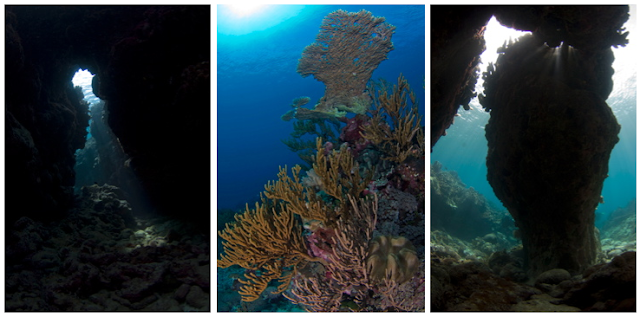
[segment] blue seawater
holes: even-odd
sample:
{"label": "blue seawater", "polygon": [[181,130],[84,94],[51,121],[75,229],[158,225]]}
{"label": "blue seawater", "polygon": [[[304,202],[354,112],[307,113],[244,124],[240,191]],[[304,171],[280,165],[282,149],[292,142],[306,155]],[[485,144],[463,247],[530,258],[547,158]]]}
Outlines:
{"label": "blue seawater", "polygon": [[293,121],[285,122],[279,118],[290,109],[291,102],[295,97],[308,96],[312,99],[309,105],[314,104],[324,95],[324,84],[316,80],[311,76],[304,78],[296,72],[296,66],[304,48],[314,42],[323,18],[339,8],[353,13],[364,9],[379,17],[385,17],[387,22],[397,27],[392,38],[394,49],[373,73],[372,80],[383,78],[395,85],[400,72],[404,75],[420,100],[421,111],[424,111],[425,59],[425,7],[406,5],[361,5],[309,5],[305,6],[287,5],[275,5],[261,8],[258,15],[243,18],[234,16],[225,6],[218,6],[217,65],[217,208],[227,208],[238,209],[257,200],[267,181],[277,179],[278,167],[286,165],[290,167],[303,162],[280,141],[288,138],[293,129]]}
{"label": "blue seawater", "polygon": [[[217,80],[216,119],[217,165],[216,172],[217,186],[213,209],[217,211],[218,230],[222,229],[221,224],[233,220],[233,213],[243,210],[247,202],[251,208],[268,181],[277,179],[278,168],[285,165],[289,168],[304,162],[281,141],[289,138],[293,128],[293,120],[285,123],[280,117],[289,110],[293,99],[302,96],[311,97],[310,105],[315,104],[324,94],[325,85],[311,76],[304,78],[296,72],[297,64],[304,48],[314,42],[323,18],[330,13],[339,9],[355,12],[365,9],[396,27],[392,40],[394,49],[373,73],[372,80],[383,78],[394,85],[401,73],[405,76],[420,101],[420,111],[424,117],[425,89],[425,5],[271,5],[260,8],[255,14],[243,17],[233,13],[229,7],[220,5],[217,9]],[[252,311],[300,311],[299,307],[291,305],[286,299],[270,297],[240,306],[237,278],[244,273],[236,267],[218,270],[218,311],[236,311],[240,309]],[[224,251],[218,238],[218,254]]]}

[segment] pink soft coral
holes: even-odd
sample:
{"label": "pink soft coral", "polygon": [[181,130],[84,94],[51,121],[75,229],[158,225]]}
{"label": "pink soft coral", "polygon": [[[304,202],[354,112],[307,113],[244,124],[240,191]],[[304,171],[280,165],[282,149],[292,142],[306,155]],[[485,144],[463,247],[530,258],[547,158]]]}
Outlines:
{"label": "pink soft coral", "polygon": [[312,234],[307,237],[307,241],[309,242],[309,249],[310,255],[324,259],[326,261],[330,261],[333,254],[332,248],[333,244],[332,240],[335,236],[335,232],[333,229],[317,228]]}

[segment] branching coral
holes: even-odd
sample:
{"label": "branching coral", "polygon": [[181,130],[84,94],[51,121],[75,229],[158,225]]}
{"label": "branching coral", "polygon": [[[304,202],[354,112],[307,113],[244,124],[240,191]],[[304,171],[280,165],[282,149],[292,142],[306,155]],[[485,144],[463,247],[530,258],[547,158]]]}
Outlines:
{"label": "branching coral", "polygon": [[368,292],[371,288],[366,270],[365,258],[366,254],[366,241],[370,240],[373,231],[375,227],[378,200],[376,195],[371,199],[362,199],[357,201],[349,195],[350,213],[339,219],[336,224],[335,236],[332,240],[332,254],[328,255],[327,261],[323,264],[325,273],[308,276],[299,274],[295,277],[290,291],[284,294],[289,300],[304,307],[310,311],[336,311],[345,310],[344,304],[345,298],[352,298],[354,302],[362,307],[369,296]]}
{"label": "branching coral", "polygon": [[284,207],[290,212],[300,215],[305,222],[309,222],[314,220],[325,223],[336,216],[332,208],[324,204],[324,203],[315,190],[311,187],[305,187],[301,180],[300,173],[301,167],[297,165],[291,169],[293,175],[290,177],[287,172],[287,167],[281,168],[278,174],[278,181],[270,182],[265,186],[265,195],[269,198],[275,200],[280,200],[285,202]]}
{"label": "branching coral", "polygon": [[270,281],[277,279],[281,282],[278,292],[283,291],[288,285],[293,273],[287,274],[283,269],[291,266],[294,270],[299,265],[304,265],[306,261],[318,261],[309,255],[306,246],[302,238],[301,227],[294,219],[294,215],[280,204],[276,205],[263,198],[261,203],[256,203],[255,209],[250,209],[247,205],[245,213],[235,215],[236,222],[232,224],[226,224],[226,228],[218,233],[223,240],[223,244],[225,252],[218,261],[217,266],[223,269],[236,264],[250,271],[244,275],[247,280],[241,280],[242,286],[240,292],[244,301],[252,301],[258,298]]}
{"label": "branching coral", "polygon": [[291,105],[294,109],[291,110],[280,117],[284,121],[289,121],[294,118],[295,115],[297,110],[302,106],[306,104],[310,101],[310,97],[297,97],[292,101],[292,105]]}
{"label": "branching coral", "polygon": [[315,140],[303,140],[304,135],[311,135],[333,143],[339,141],[336,135],[340,128],[340,123],[334,116],[327,119],[321,119],[313,118],[305,120],[299,119],[293,123],[294,131],[290,134],[291,138],[282,141],[292,151],[297,153],[299,157],[309,164],[303,167],[304,170],[308,170],[311,166],[315,158],[314,152],[315,150]]}
{"label": "branching coral", "polygon": [[361,176],[359,166],[348,151],[344,150],[338,151],[334,150],[327,155],[324,151],[321,138],[316,138],[316,156],[313,165],[313,171],[320,179],[322,183],[322,192],[331,197],[337,204],[328,202],[312,187],[305,187],[300,178],[301,166],[292,167],[292,177],[288,176],[286,168],[280,169],[278,181],[268,183],[265,187],[265,194],[268,198],[281,200],[286,202],[285,207],[293,213],[300,215],[306,223],[315,220],[322,222],[326,226],[334,222],[336,218],[345,213],[348,209],[347,194],[358,198],[369,182],[370,176]]}
{"label": "branching coral", "polygon": [[410,157],[422,158],[424,155],[424,128],[420,126],[423,117],[418,112],[416,98],[407,81],[401,74],[398,79],[398,84],[393,86],[391,94],[390,95],[385,84],[377,93],[377,98],[373,98],[374,102],[373,116],[369,125],[363,126],[363,137],[370,140],[386,155],[385,159],[391,161],[399,163],[403,162]]}
{"label": "branching coral", "polygon": [[[368,177],[360,178],[359,168],[348,151],[332,151],[328,156],[322,148],[322,142],[319,137],[316,142],[317,150],[316,160],[313,166],[321,180],[323,192],[332,198],[328,202],[312,187],[305,187],[300,177],[301,166],[292,167],[292,176],[288,175],[286,165],[278,174],[278,180],[267,184],[261,203],[256,203],[254,210],[247,207],[245,212],[235,216],[236,223],[226,225],[225,229],[218,233],[223,240],[225,252],[218,261],[218,267],[226,268],[232,265],[238,265],[250,271],[241,282],[243,285],[239,293],[243,296],[243,301],[252,301],[258,298],[270,282],[277,279],[280,283],[277,292],[285,290],[297,268],[303,266],[310,261],[325,262],[322,258],[311,257],[302,236],[302,227],[294,215],[299,215],[306,226],[319,228],[334,227],[339,219],[350,219],[356,215],[349,206],[348,197],[359,197],[368,182]],[[337,237],[344,236],[341,232]]]}
{"label": "branching coral", "polygon": [[311,75],[326,85],[325,94],[315,106],[313,110],[299,108],[295,118],[302,119],[298,116],[322,118],[329,116],[343,117],[348,112],[359,113],[363,114],[371,101],[369,95],[365,92],[367,83],[373,72],[393,48],[391,40],[395,27],[385,22],[384,17],[374,17],[370,12],[363,10],[353,14],[339,9],[327,15],[322,22],[320,31],[315,42],[306,47],[298,64],[297,71],[304,77]]}

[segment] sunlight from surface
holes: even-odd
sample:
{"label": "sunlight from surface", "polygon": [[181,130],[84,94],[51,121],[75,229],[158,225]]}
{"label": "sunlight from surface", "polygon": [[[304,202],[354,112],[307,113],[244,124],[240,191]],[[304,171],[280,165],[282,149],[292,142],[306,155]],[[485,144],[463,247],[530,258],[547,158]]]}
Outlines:
{"label": "sunlight from surface", "polygon": [[84,96],[84,100],[88,102],[89,110],[97,103],[101,101],[93,92],[92,82],[94,75],[87,70],[79,69],[75,74],[72,80],[73,85],[81,87]]}
{"label": "sunlight from surface", "polygon": [[293,17],[297,16],[304,6],[298,5],[258,5],[241,4],[237,5],[218,5],[217,16],[217,33],[227,35],[242,35],[271,28]]}
{"label": "sunlight from surface", "polygon": [[92,74],[87,70],[81,70],[79,69],[75,74],[72,80],[74,86],[81,86],[79,87],[88,86],[86,85],[91,86],[92,79],[94,75]]}
{"label": "sunlight from surface", "polygon": [[488,23],[484,35],[486,43],[486,51],[481,55],[482,63],[486,66],[490,62],[496,63],[495,62],[498,56],[497,49],[504,44],[510,41],[514,41],[518,38],[526,34],[530,34],[531,32],[520,31],[502,26],[495,17],[492,17]]}
{"label": "sunlight from surface", "polygon": [[[477,98],[473,98],[470,103],[472,110],[467,111],[460,107],[458,111],[459,116],[455,116],[454,123],[447,131],[447,136],[441,138],[434,147],[431,157],[431,162],[440,161],[446,168],[457,171],[467,186],[471,186],[495,205],[502,207],[501,203],[495,195],[486,178],[487,170],[484,158],[487,152],[487,141],[484,135],[484,129],[490,114],[484,111]],[[513,40],[529,32],[523,32],[501,26],[493,16],[488,24],[484,34],[486,45],[486,50],[481,56],[480,74],[476,86],[476,91],[479,95],[483,90],[482,72],[486,72],[489,62],[495,63],[498,57],[497,49],[510,39]]]}
{"label": "sunlight from surface", "polygon": [[612,66],[615,71],[613,77],[614,85],[613,90],[607,101],[617,115],[619,115],[621,110],[619,101],[626,100],[636,100],[635,95],[637,91],[636,83],[637,71],[637,55],[636,48],[638,39],[636,25],[636,5],[630,5],[629,19],[624,25],[625,31],[629,31],[627,38],[630,42],[624,47],[613,48],[615,59]]}
{"label": "sunlight from surface", "polygon": [[244,4],[226,5],[233,14],[238,18],[243,18],[248,17],[256,13],[260,10],[264,10],[267,5],[259,4],[248,4]]}
{"label": "sunlight from surface", "polygon": [[[495,64],[499,54],[497,53],[497,49],[510,41],[514,41],[518,38],[526,34],[530,34],[531,32],[520,31],[502,26],[495,17],[492,17],[486,27],[484,34],[486,49],[481,56],[481,66],[480,64],[481,71],[476,86],[476,92],[481,93],[483,89],[482,85],[484,81],[481,73],[485,72],[490,62]],[[482,109],[476,97],[471,102],[473,108]],[[463,108],[459,113],[465,112]]]}

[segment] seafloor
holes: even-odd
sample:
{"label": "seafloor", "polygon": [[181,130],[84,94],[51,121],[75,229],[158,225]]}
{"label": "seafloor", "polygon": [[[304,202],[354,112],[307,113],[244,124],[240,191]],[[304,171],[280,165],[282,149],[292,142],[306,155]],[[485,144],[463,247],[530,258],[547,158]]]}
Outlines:
{"label": "seafloor", "polygon": [[617,209],[604,221],[599,234],[601,249],[596,264],[585,270],[582,274],[574,275],[563,269],[553,269],[534,277],[529,276],[524,268],[523,252],[517,229],[506,211],[500,211],[472,188],[467,188],[454,171],[447,171],[439,164],[434,164],[431,169],[431,284],[431,311],[503,311],[522,312],[591,311],[635,311],[636,259],[636,215],[635,200],[630,202],[626,207]]}
{"label": "seafloor", "polygon": [[8,227],[6,255],[6,311],[210,311],[210,257],[209,238],[189,225],[172,219],[160,217],[144,218],[134,217],[127,201],[121,199],[122,193],[117,187],[92,185],[83,189],[75,208],[61,221],[46,224],[24,217]]}

